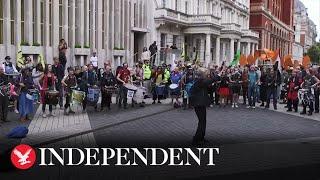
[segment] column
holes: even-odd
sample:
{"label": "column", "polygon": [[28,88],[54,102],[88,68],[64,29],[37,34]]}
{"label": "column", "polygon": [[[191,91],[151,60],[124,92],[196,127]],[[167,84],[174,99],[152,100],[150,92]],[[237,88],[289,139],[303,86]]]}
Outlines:
{"label": "column", "polygon": [[37,0],[36,3],[35,11],[37,19],[36,17],[36,31],[35,29],[36,33],[36,37],[37,43],[42,44],[41,39],[41,4],[40,0]]}
{"label": "column", "polygon": [[96,1],[94,0],[95,1],[90,1],[91,5],[91,11],[90,15],[91,21],[90,25],[91,27],[91,33],[90,31],[91,40],[90,44],[92,48],[92,49],[96,49],[96,36],[95,32],[96,26]]}
{"label": "column", "polygon": [[220,37],[217,37],[216,40],[216,60],[215,64],[218,65],[220,65]]}
{"label": "column", "polygon": [[237,51],[240,51],[240,44],[241,46],[240,38],[237,42]]}
{"label": "column", "polygon": [[109,58],[108,54],[109,56],[108,50],[109,52],[109,31],[110,33],[109,28],[109,17],[110,11],[109,13],[110,5],[110,1],[106,1],[105,4],[106,8],[105,6],[105,43],[104,41],[105,45],[106,59],[110,59]]}
{"label": "column", "polygon": [[222,58],[221,56],[222,61],[226,61],[226,55],[225,57],[226,53],[225,55],[226,49],[226,43],[224,42],[222,42],[222,53],[221,51],[222,56]]}
{"label": "column", "polygon": [[251,53],[249,54],[254,55],[254,53],[256,46],[255,48],[256,44],[252,44]]}
{"label": "column", "polygon": [[248,41],[247,46],[246,54],[249,55],[251,54],[251,43],[249,42]]}
{"label": "column", "polygon": [[[44,41],[45,41],[43,45],[47,47],[49,46],[50,42],[50,36],[49,21],[50,16],[49,11],[49,1],[45,1],[44,6],[45,6],[44,9],[44,28],[45,32]],[[48,55],[48,53],[46,53],[47,59],[49,58]]]}
{"label": "column", "polygon": [[90,13],[89,15],[90,4],[89,6],[90,2],[89,0],[85,0],[85,2],[84,9],[86,13],[84,19],[85,17],[85,26],[84,31],[85,29],[85,34],[84,41],[85,45],[87,45],[91,46],[90,42],[89,41],[90,37],[89,39],[90,35],[89,34],[90,24],[89,26],[90,20]]}
{"label": "column", "polygon": [[234,39],[230,39],[230,59],[226,61],[231,62],[232,62],[234,58],[234,53],[235,55],[234,50],[234,44],[235,40]]}
{"label": "column", "polygon": [[211,58],[211,34],[206,34],[206,44],[205,59],[205,67],[208,67],[209,62],[210,64]]}
{"label": "column", "polygon": [[33,44],[33,23],[32,25],[33,18],[32,1],[33,0],[25,0],[25,30],[24,32],[26,41],[31,45]]}
{"label": "column", "polygon": [[96,12],[97,14],[96,19],[97,17],[96,22],[97,22],[96,25],[96,34],[97,32],[96,37],[97,45],[96,47],[98,55],[102,47],[102,15],[101,17],[102,11],[102,0],[98,0],[96,6]]}
{"label": "column", "polygon": [[68,34],[69,36],[68,31],[68,1],[71,1],[69,0],[64,0],[63,3],[63,7],[62,5],[63,9],[62,12],[63,18],[62,16],[63,20],[63,26],[62,35],[67,42],[68,40]]}
{"label": "column", "polygon": [[75,0],[69,0],[70,2],[70,14],[71,18],[70,16],[68,20],[69,22],[69,26],[71,33],[70,32],[71,38],[68,39],[72,41],[70,42],[69,43],[71,48],[70,49],[70,54],[69,63],[70,63],[69,65],[73,66],[75,62],[74,61],[74,56],[75,58],[74,54],[75,38],[75,21],[76,23],[75,18]]}
{"label": "column", "polygon": [[59,13],[56,14],[58,15],[53,15],[56,13],[54,13],[55,11],[59,12],[59,1],[57,1],[53,0],[52,3],[52,34],[52,46],[54,47],[52,52],[54,57],[55,56],[58,55],[58,47],[57,49],[59,42]]}
{"label": "column", "polygon": [[[11,30],[10,19],[10,1],[3,1],[3,33],[3,44],[5,45],[7,54],[9,55],[10,53],[7,52],[11,49],[9,47],[11,43]],[[12,13],[14,13],[15,12],[11,12]]]}
{"label": "column", "polygon": [[16,40],[15,44],[17,45],[21,43],[21,34],[24,32],[21,32],[21,0],[15,0],[16,7],[17,11],[15,11],[16,15],[15,13],[15,28]]}
{"label": "column", "polygon": [[[122,12],[121,17],[122,15],[121,22],[121,47],[124,48],[125,44],[124,46],[125,40],[124,42],[125,36],[125,7],[124,5],[125,1],[123,0],[121,0],[122,4],[121,6]],[[142,16],[143,18],[143,13]]]}

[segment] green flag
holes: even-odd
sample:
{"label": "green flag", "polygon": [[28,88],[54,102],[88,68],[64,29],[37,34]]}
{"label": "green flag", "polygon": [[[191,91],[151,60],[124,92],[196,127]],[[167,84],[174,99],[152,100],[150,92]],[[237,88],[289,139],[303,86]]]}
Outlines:
{"label": "green flag", "polygon": [[182,45],[181,58],[185,58],[185,44],[183,43]]}
{"label": "green flag", "polygon": [[239,63],[241,54],[240,50],[238,50],[233,60],[230,65],[231,66],[237,66]]}

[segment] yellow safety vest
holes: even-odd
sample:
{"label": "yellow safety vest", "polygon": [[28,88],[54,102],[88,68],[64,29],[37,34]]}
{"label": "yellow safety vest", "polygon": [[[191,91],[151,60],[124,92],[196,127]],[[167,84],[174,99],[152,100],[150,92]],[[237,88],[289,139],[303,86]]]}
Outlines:
{"label": "yellow safety vest", "polygon": [[164,73],[164,80],[166,84],[168,82],[170,78],[170,74],[169,70],[166,69]]}
{"label": "yellow safety vest", "polygon": [[151,78],[151,73],[152,73],[149,65],[145,65],[144,63],[143,67],[144,73],[144,79],[150,80],[149,79]]}

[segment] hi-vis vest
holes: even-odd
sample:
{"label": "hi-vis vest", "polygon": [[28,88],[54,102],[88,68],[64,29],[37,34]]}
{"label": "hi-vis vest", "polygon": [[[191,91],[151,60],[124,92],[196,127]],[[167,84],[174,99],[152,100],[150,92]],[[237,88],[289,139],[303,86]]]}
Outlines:
{"label": "hi-vis vest", "polygon": [[165,69],[164,76],[164,80],[166,84],[169,80],[170,78],[170,73],[168,69]]}
{"label": "hi-vis vest", "polygon": [[151,70],[149,65],[145,65],[144,63],[143,68],[144,74],[144,78],[145,80],[149,80],[151,77]]}

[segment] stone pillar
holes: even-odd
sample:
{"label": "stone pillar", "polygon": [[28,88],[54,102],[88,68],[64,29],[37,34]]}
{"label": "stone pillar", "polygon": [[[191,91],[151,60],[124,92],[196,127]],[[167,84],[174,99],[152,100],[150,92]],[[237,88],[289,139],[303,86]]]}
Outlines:
{"label": "stone pillar", "polygon": [[75,62],[74,61],[75,56],[74,54],[75,38],[75,21],[76,23],[75,18],[76,18],[75,15],[75,0],[68,0],[71,1],[70,4],[71,8],[70,6],[70,17],[68,18],[70,31],[71,31],[70,36],[72,37],[69,37],[70,42],[69,42],[71,49],[70,47],[70,52],[69,65],[74,66]]}
{"label": "stone pillar", "polygon": [[68,36],[69,38],[68,29],[68,17],[69,19],[68,12],[68,1],[71,1],[69,0],[65,0],[63,1],[63,5],[62,8],[63,6],[62,14],[63,16],[62,15],[63,20],[62,18],[63,21],[62,24],[63,26],[62,35],[64,39],[68,42]]}
{"label": "stone pillar", "polygon": [[53,0],[52,3],[52,27],[51,25],[52,31],[52,47],[53,45],[52,53],[52,57],[57,56],[58,56],[58,47],[57,49],[59,42],[59,13],[56,16],[54,12],[57,11],[59,12],[59,6],[59,1],[55,1]]}
{"label": "stone pillar", "polygon": [[[89,15],[90,2],[89,0],[85,0],[84,11],[87,13],[84,15],[85,21],[86,22],[85,25],[84,31],[85,31],[84,35],[85,33],[84,41],[84,45],[92,46],[91,45],[89,41],[90,37],[89,39],[90,35],[89,34],[90,24],[89,26],[90,20],[90,13]],[[106,2],[108,2],[107,0]]]}
{"label": "stone pillar", "polygon": [[33,18],[32,1],[33,0],[25,0],[25,13],[24,11],[25,15],[25,31],[24,29],[25,38],[26,42],[28,42],[31,46],[33,43],[33,23],[32,25]]}
{"label": "stone pillar", "polygon": [[234,51],[234,46],[235,40],[234,39],[230,39],[230,59],[226,61],[228,62],[229,62],[229,63],[233,61],[235,52]]}
{"label": "stone pillar", "polygon": [[42,44],[41,39],[41,4],[40,0],[37,0],[36,3],[36,5],[34,13],[36,13],[36,27],[35,32],[36,30],[36,39],[37,43]]}
{"label": "stone pillar", "polygon": [[[45,1],[44,4],[44,41],[45,41],[43,45],[47,47],[46,48],[50,45],[50,36],[49,21],[50,16],[49,9],[49,1]],[[48,59],[48,53],[46,53],[47,58],[45,59]]]}
{"label": "stone pillar", "polygon": [[[12,1],[3,1],[3,34],[3,43],[5,46],[6,51],[5,49],[7,55],[10,55],[11,34],[11,30],[10,17],[11,19],[10,13],[14,13],[15,12],[10,12],[10,2]],[[12,29],[13,31],[13,28]]]}
{"label": "stone pillar", "polygon": [[91,11],[90,16],[91,20],[90,27],[91,25],[91,30],[90,34],[91,38],[90,47],[91,45],[92,49],[96,49],[96,36],[95,32],[96,26],[96,18],[95,14],[96,8],[96,1],[94,0],[95,1],[90,1],[91,5]]}
{"label": "stone pillar", "polygon": [[237,51],[240,51],[241,44],[240,39],[237,41]]}
{"label": "stone pillar", "polygon": [[21,33],[22,35],[23,31],[21,31],[21,0],[15,0],[15,3],[17,11],[15,11],[16,15],[15,13],[15,33],[16,37],[15,41],[16,40],[15,44],[17,45],[21,43]]}
{"label": "stone pillar", "polygon": [[251,43],[249,42],[248,41],[247,46],[246,54],[249,55],[251,54]]}
{"label": "stone pillar", "polygon": [[201,38],[200,43],[200,49],[199,56],[198,56],[201,62],[204,62],[205,58],[204,56],[205,50],[205,40],[202,36]]}
{"label": "stone pillar", "polygon": [[226,55],[225,57],[226,53],[225,54],[226,50],[226,43],[224,42],[222,42],[222,53],[221,51],[222,56],[222,58],[221,56],[222,61],[226,61]]}
{"label": "stone pillar", "polygon": [[102,34],[102,15],[101,17],[102,11],[102,0],[98,0],[96,6],[96,13],[99,15],[95,18],[99,18],[97,19],[96,20],[96,36],[97,45],[96,47],[98,55],[99,53],[102,48],[102,39],[103,41]]}
{"label": "stone pillar", "polygon": [[216,53],[215,51],[216,55],[216,60],[215,64],[218,65],[220,65],[220,37],[217,37],[216,40]]}
{"label": "stone pillar", "polygon": [[206,44],[205,59],[205,67],[208,67],[209,62],[210,64],[211,58],[211,34],[206,34]]}

